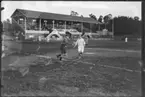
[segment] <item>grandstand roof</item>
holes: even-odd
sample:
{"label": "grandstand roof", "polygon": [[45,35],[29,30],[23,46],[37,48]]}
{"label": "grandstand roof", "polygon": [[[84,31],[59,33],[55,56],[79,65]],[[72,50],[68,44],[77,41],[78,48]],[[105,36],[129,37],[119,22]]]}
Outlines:
{"label": "grandstand roof", "polygon": [[16,9],[14,13],[13,12],[12,17],[16,11],[20,12],[21,13],[25,16],[29,18],[34,18],[49,19],[59,20],[70,21],[82,22],[89,23],[98,23],[98,21],[88,17],[85,17],[73,16],[61,14],[51,13],[36,11],[27,10],[21,9]]}

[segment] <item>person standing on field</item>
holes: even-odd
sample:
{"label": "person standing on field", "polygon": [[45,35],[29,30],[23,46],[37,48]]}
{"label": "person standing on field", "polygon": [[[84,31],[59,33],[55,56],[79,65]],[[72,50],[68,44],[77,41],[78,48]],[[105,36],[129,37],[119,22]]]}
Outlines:
{"label": "person standing on field", "polygon": [[57,57],[57,59],[58,57],[61,62],[63,56],[67,56],[67,47],[70,41],[69,41],[71,38],[71,34],[68,32],[66,32],[65,37],[64,35],[63,40],[60,46],[60,47],[61,54],[58,54]]}
{"label": "person standing on field", "polygon": [[75,46],[74,47],[78,46],[79,59],[81,56],[84,52],[85,44],[86,44],[84,38],[83,40],[82,36],[81,34],[75,43]]}

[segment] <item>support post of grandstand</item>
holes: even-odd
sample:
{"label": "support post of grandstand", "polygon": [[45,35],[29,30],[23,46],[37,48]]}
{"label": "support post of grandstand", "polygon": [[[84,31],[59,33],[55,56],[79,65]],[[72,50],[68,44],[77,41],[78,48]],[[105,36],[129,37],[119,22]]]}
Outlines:
{"label": "support post of grandstand", "polygon": [[73,22],[71,22],[71,27],[73,30]]}
{"label": "support post of grandstand", "polygon": [[98,23],[98,29],[100,32],[100,23]]}
{"label": "support post of grandstand", "polygon": [[21,19],[18,19],[18,25],[20,20]]}
{"label": "support post of grandstand", "polygon": [[55,21],[54,20],[52,21],[53,25],[53,30],[54,28],[54,23]]}
{"label": "support post of grandstand", "polygon": [[114,36],[114,18],[112,18],[112,31],[113,35],[111,36]]}
{"label": "support post of grandstand", "polygon": [[82,24],[81,22],[82,26],[81,29],[82,27],[81,32],[83,32],[83,21]]}
{"label": "support post of grandstand", "polygon": [[41,19],[39,19],[39,29],[41,32]]}
{"label": "support post of grandstand", "polygon": [[66,20],[65,22],[65,32],[66,30]]}
{"label": "support post of grandstand", "polygon": [[91,32],[91,23],[89,23],[90,25],[90,34]]}
{"label": "support post of grandstand", "polygon": [[26,20],[26,16],[25,19],[25,32],[27,29]]}

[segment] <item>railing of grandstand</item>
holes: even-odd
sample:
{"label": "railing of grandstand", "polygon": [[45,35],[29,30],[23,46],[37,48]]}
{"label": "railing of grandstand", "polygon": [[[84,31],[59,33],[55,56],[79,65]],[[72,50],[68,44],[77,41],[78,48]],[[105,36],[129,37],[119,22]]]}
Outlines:
{"label": "railing of grandstand", "polygon": [[[40,31],[40,29],[39,29],[39,24],[32,24],[31,22],[28,22],[28,21],[26,22],[26,26],[27,27],[26,30],[34,30],[34,31]],[[43,24],[41,25],[41,31],[48,31],[48,30],[53,28],[53,24],[47,24],[47,25]],[[66,29],[74,29],[78,31],[77,27],[79,28],[79,26],[76,26],[76,25],[66,25]],[[54,25],[54,29],[65,29],[65,25],[58,25],[58,24],[56,24]],[[85,26],[84,29],[87,29],[88,32],[89,32],[89,29],[86,28]],[[21,26],[23,26],[24,29],[24,25],[21,25]],[[20,25],[20,24],[19,24]]]}

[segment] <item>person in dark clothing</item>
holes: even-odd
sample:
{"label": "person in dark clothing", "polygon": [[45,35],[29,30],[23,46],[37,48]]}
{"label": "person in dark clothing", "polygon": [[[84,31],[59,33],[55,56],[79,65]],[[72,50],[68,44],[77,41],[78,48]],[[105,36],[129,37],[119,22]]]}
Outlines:
{"label": "person in dark clothing", "polygon": [[66,52],[67,46],[69,43],[68,42],[70,39],[71,33],[70,35],[67,31],[65,36],[64,36],[62,41],[60,47],[61,54],[58,54],[57,57],[57,59],[58,57],[61,62],[63,56],[67,56],[67,50]]}
{"label": "person in dark clothing", "polygon": [[61,44],[61,47],[60,47],[62,54],[66,55],[66,50],[68,39],[67,41],[67,36],[65,36]]}
{"label": "person in dark clothing", "polygon": [[60,47],[61,54],[59,54],[58,53],[57,58],[59,58],[60,62],[62,60],[62,56],[66,56],[67,54],[66,50],[67,46],[67,36],[64,36],[62,41]]}

